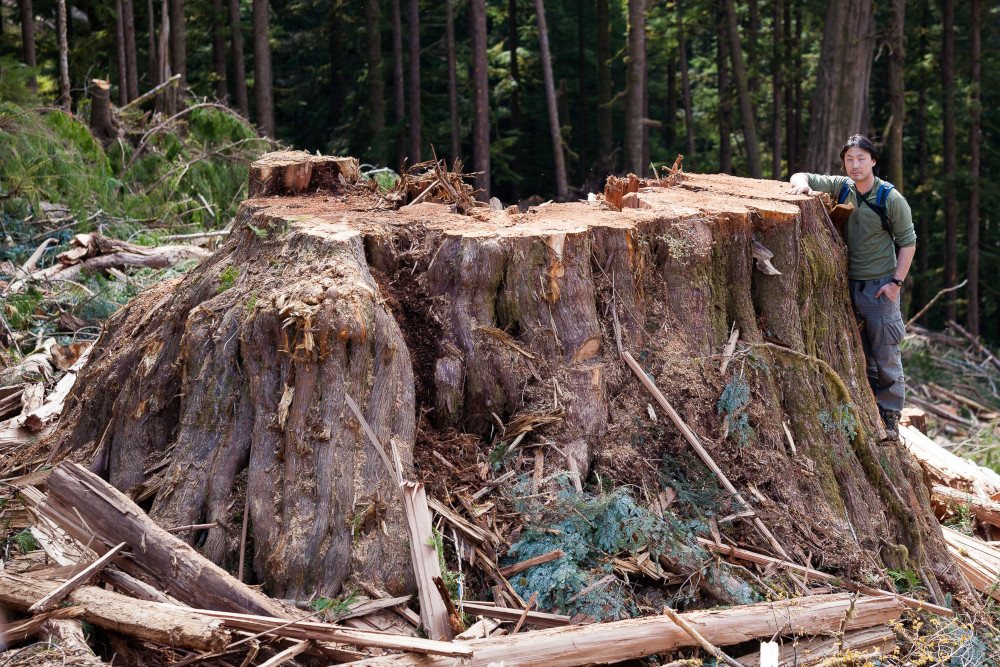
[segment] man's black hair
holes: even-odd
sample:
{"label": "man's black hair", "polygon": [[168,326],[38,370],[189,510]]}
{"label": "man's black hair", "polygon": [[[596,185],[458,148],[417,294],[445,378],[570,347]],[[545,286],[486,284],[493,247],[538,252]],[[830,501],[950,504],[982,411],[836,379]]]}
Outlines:
{"label": "man's black hair", "polygon": [[877,149],[870,139],[863,135],[859,134],[854,134],[848,138],[846,142],[842,147],[839,156],[842,163],[847,150],[853,147],[861,148],[870,154],[874,163],[879,163],[879,154]]}

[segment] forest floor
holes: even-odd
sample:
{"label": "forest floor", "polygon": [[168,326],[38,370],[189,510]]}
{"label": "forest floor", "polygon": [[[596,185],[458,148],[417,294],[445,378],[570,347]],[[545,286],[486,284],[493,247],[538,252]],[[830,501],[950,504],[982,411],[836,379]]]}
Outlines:
{"label": "forest floor", "polygon": [[[40,441],[4,443],[2,428],[22,413],[27,387],[41,385],[43,403],[79,359],[84,344],[96,339],[110,315],[152,285],[184,275],[199,265],[199,258],[173,256],[157,269],[139,262],[104,266],[97,261],[112,246],[115,254],[158,255],[165,245],[190,245],[211,252],[224,237],[243,191],[248,161],[268,146],[230,114],[210,108],[192,111],[182,130],[150,118],[135,118],[126,134],[132,139],[106,148],[94,141],[85,125],[58,112],[24,110],[0,106],[0,225],[0,290],[4,295],[0,320],[0,479],[5,484],[43,470],[48,451]],[[1000,370],[977,343],[952,332],[932,332],[911,325],[902,347],[911,397],[909,419],[942,447],[1000,472]],[[505,469],[522,469],[524,451],[500,446],[469,433],[434,429],[422,418],[418,424],[415,468],[433,498],[481,488]],[[1000,607],[988,595],[983,601],[987,615],[977,625],[915,613],[894,630],[898,653],[877,663],[862,651],[848,652],[836,664],[985,664],[997,660],[995,636],[990,640],[990,624],[1000,622]],[[616,516],[619,486],[643,481],[623,462],[621,480],[588,479],[592,501],[570,501],[558,511],[575,512],[591,523]],[[6,563],[36,552],[37,547],[21,506],[5,488],[3,554]],[[526,516],[543,510],[515,499],[518,494],[503,494],[491,511],[505,523],[510,544],[516,541]],[[940,505],[942,523],[966,535],[983,534],[984,527],[968,504]],[[389,291],[391,309],[407,312],[410,323],[424,312],[419,291],[403,279]],[[88,264],[68,279],[37,279],[14,296],[6,296],[16,282],[41,271]],[[761,567],[757,574],[777,595],[795,592],[794,581]],[[434,362],[420,357],[429,329],[418,327],[406,334],[417,366]],[[923,587],[912,572],[891,573],[899,593],[917,595]],[[473,576],[460,580],[462,561],[451,554],[446,563],[451,585],[482,586]],[[637,596],[638,605],[613,616],[659,612],[660,597]],[[713,489],[695,484],[685,491],[689,500],[713,495]],[[619,565],[619,572],[642,567],[643,559],[632,556]],[[146,152],[128,148],[148,139]],[[544,429],[543,417],[527,428]]]}

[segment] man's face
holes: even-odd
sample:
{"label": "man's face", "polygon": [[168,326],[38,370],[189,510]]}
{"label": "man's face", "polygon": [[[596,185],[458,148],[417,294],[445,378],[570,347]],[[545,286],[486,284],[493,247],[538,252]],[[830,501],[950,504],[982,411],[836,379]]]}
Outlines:
{"label": "man's face", "polygon": [[846,152],[844,156],[845,169],[849,177],[856,182],[862,182],[866,180],[871,176],[874,164],[872,157],[866,150],[858,147],[850,147]]}

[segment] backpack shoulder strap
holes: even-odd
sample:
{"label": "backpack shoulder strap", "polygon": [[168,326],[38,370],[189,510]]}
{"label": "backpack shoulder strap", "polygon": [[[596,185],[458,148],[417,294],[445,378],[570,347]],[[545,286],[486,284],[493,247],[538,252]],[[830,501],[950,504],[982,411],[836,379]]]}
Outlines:
{"label": "backpack shoulder strap", "polygon": [[843,204],[848,196],[849,190],[848,181],[843,182],[838,195],[838,204]]}
{"label": "backpack shoulder strap", "polygon": [[890,191],[894,189],[893,185],[884,181],[880,186],[876,194],[876,205],[885,208],[887,200]]}

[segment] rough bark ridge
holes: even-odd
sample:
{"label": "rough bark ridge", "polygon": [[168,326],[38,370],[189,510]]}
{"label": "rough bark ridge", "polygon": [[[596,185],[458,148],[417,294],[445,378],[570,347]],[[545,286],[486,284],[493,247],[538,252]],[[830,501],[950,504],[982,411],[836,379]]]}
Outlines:
{"label": "rough bark ridge", "polygon": [[[573,467],[622,483],[659,488],[658,465],[681,461],[690,451],[681,434],[648,418],[649,396],[617,354],[616,332],[740,490],[754,487],[760,515],[796,561],[854,577],[880,576],[880,565],[923,573],[933,591],[967,592],[942,543],[917,463],[898,445],[877,443],[880,429],[848,300],[843,247],[818,199],[783,194],[784,184],[722,176],[688,176],[675,188],[650,182],[624,198],[639,206],[619,211],[607,203],[550,205],[524,214],[477,209],[472,217],[452,214],[441,204],[419,204],[396,211],[365,188],[350,187],[352,161],[295,154],[272,155],[252,168],[252,187],[227,244],[187,277],[154,286],[113,317],[67,403],[53,456],[84,460],[121,490],[162,480],[150,511],[164,527],[219,520],[200,548],[218,563],[227,557],[228,507],[241,472],[246,470],[259,576],[277,597],[335,594],[350,574],[373,575],[394,592],[412,585],[398,499],[387,471],[344,401],[350,394],[385,447],[395,446],[407,468],[414,458],[416,415],[430,409],[428,430],[450,426],[487,436],[499,420],[542,419],[550,423],[535,428],[556,445],[546,457],[546,473]],[[740,380],[749,386],[747,438],[727,437],[718,402],[726,387]],[[744,347],[723,378],[715,359],[736,324]],[[753,268],[752,240],[769,248],[781,275],[767,276]],[[761,543],[748,524],[735,529],[749,542]]]}

